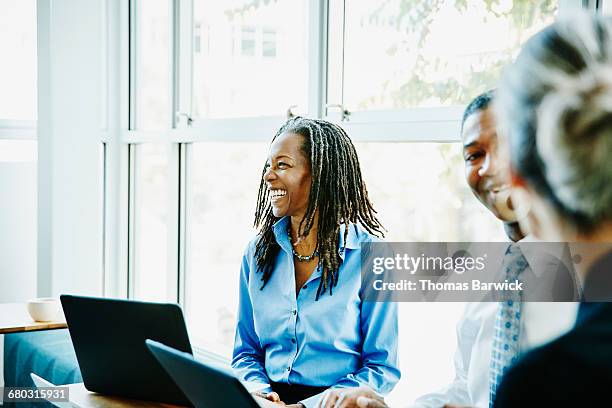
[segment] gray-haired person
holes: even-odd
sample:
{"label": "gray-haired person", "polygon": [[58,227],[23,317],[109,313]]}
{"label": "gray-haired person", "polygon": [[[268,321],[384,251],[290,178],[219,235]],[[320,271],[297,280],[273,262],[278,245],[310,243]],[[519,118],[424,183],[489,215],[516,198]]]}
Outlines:
{"label": "gray-haired person", "polygon": [[[581,14],[570,18],[561,19],[537,34],[527,42],[514,63],[508,70],[499,88],[497,110],[502,135],[508,136],[514,198],[518,202],[528,202],[530,206],[529,216],[519,219],[521,226],[543,240],[574,242],[579,244],[612,243],[612,19]],[[564,336],[525,355],[504,376],[495,401],[495,407],[540,406],[566,406],[583,407],[610,406],[610,390],[612,386],[612,302],[612,252],[608,246],[592,248],[576,267],[584,283],[584,301],[580,306],[574,328]]]}

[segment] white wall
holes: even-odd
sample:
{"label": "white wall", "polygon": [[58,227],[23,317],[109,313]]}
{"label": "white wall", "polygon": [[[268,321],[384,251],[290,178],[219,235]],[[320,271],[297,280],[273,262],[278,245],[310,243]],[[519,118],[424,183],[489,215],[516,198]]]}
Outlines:
{"label": "white wall", "polygon": [[0,303],[24,301],[36,296],[36,162],[0,162],[0,231],[3,231],[0,235]]}

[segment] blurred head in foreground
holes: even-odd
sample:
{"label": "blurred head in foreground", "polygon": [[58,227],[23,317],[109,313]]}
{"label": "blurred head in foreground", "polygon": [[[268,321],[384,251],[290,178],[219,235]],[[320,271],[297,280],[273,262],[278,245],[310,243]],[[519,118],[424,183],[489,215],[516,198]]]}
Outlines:
{"label": "blurred head in foreground", "polygon": [[555,241],[612,241],[612,19],[581,14],[570,19],[561,19],[537,34],[526,43],[516,60],[506,71],[496,95],[495,107],[500,133],[508,139],[513,189],[513,200],[520,208],[529,208],[518,215],[522,229],[541,239]]}

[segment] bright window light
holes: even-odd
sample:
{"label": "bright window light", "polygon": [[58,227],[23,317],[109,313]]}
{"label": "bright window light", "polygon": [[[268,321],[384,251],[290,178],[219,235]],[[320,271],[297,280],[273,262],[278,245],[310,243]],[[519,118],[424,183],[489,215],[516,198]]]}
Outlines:
{"label": "bright window light", "polygon": [[[381,3],[364,0],[346,2],[345,10],[344,89],[344,104],[350,111],[445,106],[468,103],[477,94],[495,86],[504,65],[510,62],[522,43],[537,31],[553,21],[557,8],[557,0],[514,1],[448,0],[412,2],[393,0]],[[331,43],[341,41],[342,37],[337,35],[330,38]],[[334,8],[340,0],[331,0]],[[329,24],[341,24],[341,21],[333,21]]]}
{"label": "bright window light", "polygon": [[[210,0],[194,0],[194,27],[196,50],[193,61],[194,67],[193,101],[195,119],[266,116],[282,116],[292,104],[305,107],[307,103],[308,63],[308,20],[307,16],[308,4],[307,0],[258,2],[252,4],[242,1],[223,2]],[[202,48],[201,44],[210,44]],[[286,16],[301,16],[296,18]]]}
{"label": "bright window light", "polygon": [[0,16],[0,54],[2,58],[0,65],[0,120],[36,120],[37,116],[37,33],[36,0],[2,0]]}

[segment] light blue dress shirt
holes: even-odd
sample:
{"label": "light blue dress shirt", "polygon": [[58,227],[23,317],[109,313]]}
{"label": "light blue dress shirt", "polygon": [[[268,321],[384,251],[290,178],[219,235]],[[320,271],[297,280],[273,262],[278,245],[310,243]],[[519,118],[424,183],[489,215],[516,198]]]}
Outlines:
{"label": "light blue dress shirt", "polygon": [[[389,302],[362,302],[360,296],[361,274],[361,254],[360,243],[378,239],[359,227],[350,226],[344,253],[339,253],[343,260],[339,270],[339,278],[331,296],[328,290],[315,301],[316,293],[321,277],[321,271],[317,267],[296,297],[294,267],[294,259],[287,233],[290,217],[283,217],[274,226],[274,234],[281,248],[277,257],[271,277],[262,291],[262,274],[256,271],[255,247],[258,237],[251,241],[244,254],[241,269],[238,320],[233,355],[232,366],[241,380],[262,383],[278,382],[311,386],[340,387],[354,387],[365,385],[384,395],[391,391],[400,378],[397,353],[398,335],[397,304]],[[321,398],[319,394],[300,402],[309,408],[315,407]],[[343,243],[344,226],[340,229],[340,249]]]}

